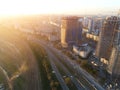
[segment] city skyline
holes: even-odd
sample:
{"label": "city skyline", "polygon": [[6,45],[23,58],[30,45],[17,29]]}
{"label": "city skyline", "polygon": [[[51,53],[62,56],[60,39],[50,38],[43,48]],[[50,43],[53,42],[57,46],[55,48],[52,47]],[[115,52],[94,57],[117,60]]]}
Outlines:
{"label": "city skyline", "polygon": [[[37,11],[41,10],[40,7],[35,11],[33,10],[41,3],[37,3],[36,7],[33,7],[36,5],[32,1],[28,2],[32,4],[31,9],[27,3],[27,1],[23,3],[23,1],[17,1],[10,7],[7,6],[5,10],[2,11],[2,7],[0,12],[6,11],[7,17],[0,17],[0,90],[120,90],[120,68],[119,70],[120,64],[120,20],[119,16],[112,16],[113,14],[106,15],[100,14],[88,15],[77,15],[75,12],[69,11],[75,15],[67,15],[61,14],[57,15],[52,13],[47,15],[47,8],[49,8],[54,1],[50,0],[53,2],[47,2],[48,6],[46,9],[46,14],[42,14]],[[63,0],[62,0],[60,4],[56,4],[56,9],[62,5]],[[26,11],[24,5],[27,5],[28,10],[31,10],[31,13]],[[11,3],[13,2],[5,0],[4,3]],[[70,6],[75,3],[69,2]],[[44,7],[45,2],[40,4]],[[72,8],[66,7],[72,10]],[[38,15],[32,15],[36,13]],[[12,14],[14,16],[8,16]],[[21,10],[22,12],[18,11]]]}
{"label": "city skyline", "polygon": [[0,0],[0,16],[18,15],[22,15],[37,14],[85,14],[83,15],[88,14],[96,14],[96,15],[100,14],[104,15],[105,14],[117,14],[117,13],[120,8],[120,1],[118,0],[98,0],[100,1],[92,0],[78,0],[80,1],[76,0],[38,0],[40,1],[36,0],[3,0],[5,1]]}

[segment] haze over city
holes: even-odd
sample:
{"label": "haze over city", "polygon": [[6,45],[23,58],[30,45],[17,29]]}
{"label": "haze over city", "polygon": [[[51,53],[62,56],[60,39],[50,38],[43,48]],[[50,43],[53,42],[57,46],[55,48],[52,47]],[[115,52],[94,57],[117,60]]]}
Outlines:
{"label": "haze over city", "polygon": [[120,0],[0,0],[0,90],[120,90]]}
{"label": "haze over city", "polygon": [[86,15],[91,15],[96,14],[94,15],[101,14],[103,15],[108,14],[116,14],[118,10],[120,7],[119,2],[120,4],[120,0],[0,0],[0,16],[6,16],[13,15],[11,16],[20,15],[39,14],[71,14],[75,15],[76,14],[84,15],[88,14]]}

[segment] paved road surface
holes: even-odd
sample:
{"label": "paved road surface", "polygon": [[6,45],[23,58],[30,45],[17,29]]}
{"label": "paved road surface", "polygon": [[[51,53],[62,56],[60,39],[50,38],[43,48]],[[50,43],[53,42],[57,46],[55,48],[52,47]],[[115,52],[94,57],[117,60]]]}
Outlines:
{"label": "paved road surface", "polygon": [[[68,76],[72,79],[71,80],[77,88],[79,90],[85,90],[86,88],[79,83],[75,78],[69,71],[60,61],[61,58],[62,60],[62,57],[60,58],[57,57],[55,53],[51,52],[52,53],[55,55],[52,57],[56,58],[52,60],[57,63],[64,72],[66,72],[67,76]],[[49,49],[48,49],[46,50],[53,51]]]}
{"label": "paved road surface", "polygon": [[[87,86],[87,90],[104,90],[95,80],[90,74],[85,71],[75,62],[71,60],[66,56],[58,50],[52,47],[51,44],[49,47],[48,44],[45,42],[40,40],[34,39],[32,37],[32,40],[37,42],[41,44],[43,46],[45,47],[43,48],[47,48],[46,51],[48,52],[49,51],[49,55],[55,60],[57,59],[53,58],[53,56],[54,58],[56,54],[58,56],[60,57],[58,58],[57,56],[56,58],[59,59],[61,56],[63,58],[61,59],[62,61],[63,62],[67,64],[67,66],[69,66],[71,70],[75,71],[76,74],[80,76],[78,77],[77,78],[80,83],[81,84],[85,86],[85,89]],[[80,84],[78,87],[78,82],[76,80],[71,78],[72,82],[77,83],[75,84],[79,90],[80,87],[81,89]],[[66,67],[63,67],[65,71],[67,71],[67,74],[69,74],[71,77],[71,73],[69,72],[68,72],[69,71],[64,68]],[[53,54],[54,55],[50,55],[52,52]],[[82,79],[82,83],[81,81]]]}
{"label": "paved road surface", "polygon": [[[49,47],[53,50],[54,50],[55,53],[59,55],[59,56],[64,58],[66,60],[62,60],[69,66],[71,66],[71,69],[73,69],[79,74],[77,75],[82,75],[89,84],[91,84],[92,88],[93,86],[95,90],[97,89],[98,90],[104,90],[104,88],[99,85],[92,76],[80,67],[77,63],[72,60],[69,59],[71,58],[69,58],[65,55],[60,52],[56,49],[51,46]],[[77,68],[72,68],[75,67]]]}
{"label": "paved road surface", "polygon": [[[45,46],[41,44],[44,48],[47,52],[49,58],[52,68],[55,72],[55,74],[63,90],[69,90],[69,89],[63,79],[56,66],[53,61],[54,59],[55,61],[54,55],[49,51],[47,47],[44,47]],[[40,43],[39,42],[39,44],[40,44]]]}

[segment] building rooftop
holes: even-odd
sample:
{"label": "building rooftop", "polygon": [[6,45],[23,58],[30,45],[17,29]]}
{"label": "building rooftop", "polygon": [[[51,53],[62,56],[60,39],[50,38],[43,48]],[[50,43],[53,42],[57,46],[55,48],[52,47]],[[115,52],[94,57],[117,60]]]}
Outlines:
{"label": "building rooftop", "polygon": [[62,20],[76,20],[80,18],[81,17],[73,16],[68,16],[66,17],[62,17]]}

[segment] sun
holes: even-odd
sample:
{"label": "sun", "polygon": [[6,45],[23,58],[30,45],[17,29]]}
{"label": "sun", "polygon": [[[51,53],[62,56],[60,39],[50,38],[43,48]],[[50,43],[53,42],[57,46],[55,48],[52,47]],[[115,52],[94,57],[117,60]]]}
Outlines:
{"label": "sun", "polygon": [[34,1],[34,2],[30,0],[0,0],[0,16],[4,16],[17,15],[24,15],[29,14],[44,13],[49,12],[49,8],[47,6],[45,9],[44,5],[46,5],[44,3],[46,2],[42,1]]}
{"label": "sun", "polygon": [[69,2],[73,0],[68,1],[70,0],[0,0],[0,16],[4,16],[17,15],[22,15],[37,14],[52,14],[50,13],[55,14],[67,13],[67,11],[71,10],[75,7],[70,7],[73,6],[73,2]]}
{"label": "sun", "polygon": [[61,6],[60,4],[63,4],[55,0],[0,0],[0,16],[5,16],[16,15],[20,15],[35,14],[44,14],[48,13],[46,14],[53,13],[59,13],[63,11],[63,8],[64,10],[66,6],[64,5]]}

